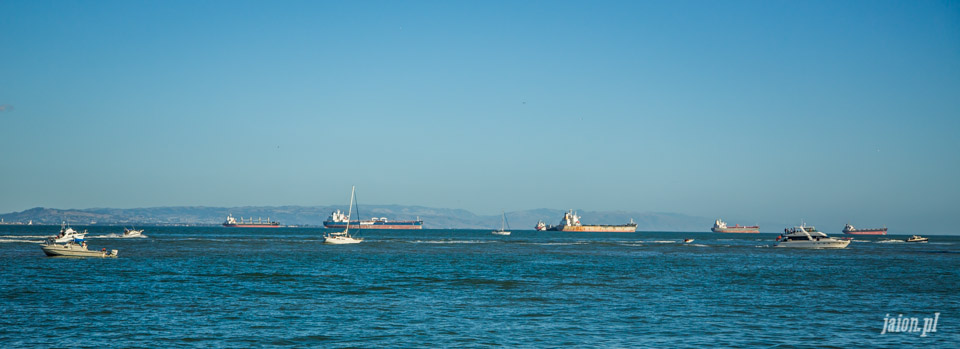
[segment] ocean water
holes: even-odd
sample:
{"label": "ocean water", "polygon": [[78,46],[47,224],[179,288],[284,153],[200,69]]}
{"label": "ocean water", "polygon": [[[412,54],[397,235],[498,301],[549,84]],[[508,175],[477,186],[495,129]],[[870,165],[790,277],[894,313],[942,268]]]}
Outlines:
{"label": "ocean water", "polygon": [[[151,347],[345,346],[362,347],[558,346],[783,347],[920,346],[957,347],[960,337],[960,236],[932,236],[929,244],[895,242],[903,236],[858,237],[845,250],[803,250],[771,248],[775,234],[728,234],[663,232],[613,233],[578,233],[515,231],[512,236],[495,236],[484,230],[363,231],[366,241],[356,245],[321,245],[321,229],[254,229],[145,227],[146,238],[117,238],[123,227],[87,227],[90,248],[119,249],[119,259],[46,258],[38,246],[43,236],[56,234],[58,226],[0,226],[0,347],[69,347],[86,346]],[[938,312],[936,333],[882,333],[886,317],[930,318]],[[694,243],[681,244],[683,238],[695,238]]]}

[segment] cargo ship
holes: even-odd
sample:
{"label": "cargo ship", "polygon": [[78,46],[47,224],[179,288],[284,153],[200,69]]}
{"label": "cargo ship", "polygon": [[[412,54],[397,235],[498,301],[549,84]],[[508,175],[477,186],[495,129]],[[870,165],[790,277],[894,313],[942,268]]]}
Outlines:
{"label": "cargo ship", "polygon": [[759,233],[759,226],[745,226],[735,225],[731,227],[728,227],[727,224],[720,219],[717,219],[711,231],[719,233]]}
{"label": "cargo ship", "polygon": [[223,224],[224,227],[251,228],[276,228],[281,227],[279,223],[274,221],[270,221],[269,217],[265,222],[260,217],[255,221],[251,218],[245,221],[242,216],[238,222],[230,213]]}
{"label": "cargo ship", "polygon": [[544,222],[539,221],[535,228],[538,231],[554,231],[577,232],[635,232],[637,225],[631,218],[630,223],[621,225],[583,225],[580,221],[580,217],[570,209],[561,220],[559,225],[555,226],[547,226]]}
{"label": "cargo ship", "polygon": [[842,231],[844,234],[853,235],[886,235],[887,231],[886,227],[882,228],[862,229],[857,229],[849,223],[847,223]]}
{"label": "cargo ship", "polygon": [[[419,217],[415,220],[411,221],[390,221],[385,217],[374,217],[368,220],[356,220],[350,221],[349,228],[352,229],[422,229],[423,222]],[[334,210],[331,214],[323,223],[324,227],[334,229],[343,229],[347,227],[348,216],[340,210]]]}

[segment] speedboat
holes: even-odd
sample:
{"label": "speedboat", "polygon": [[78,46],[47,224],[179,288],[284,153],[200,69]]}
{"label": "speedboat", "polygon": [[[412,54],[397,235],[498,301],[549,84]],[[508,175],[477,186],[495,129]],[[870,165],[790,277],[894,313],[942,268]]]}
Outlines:
{"label": "speedboat", "polygon": [[690,238],[686,239],[684,239],[683,242],[686,243],[690,243],[694,241],[694,239]]}
{"label": "speedboat", "polygon": [[138,237],[142,236],[142,234],[143,230],[130,229],[124,228],[123,238],[124,237]]}
{"label": "speedboat", "polygon": [[923,243],[928,242],[929,239],[918,235],[914,235],[904,241],[907,242],[921,242]]}
{"label": "speedboat", "polygon": [[87,257],[116,258],[118,254],[118,250],[112,250],[108,251],[104,248],[98,251],[96,250],[89,250],[85,241],[81,239],[77,239],[64,244],[50,243],[41,245],[41,249],[48,256]]}
{"label": "speedboat", "polygon": [[808,227],[803,224],[800,226],[785,230],[785,234],[778,237],[776,247],[809,248],[815,249],[830,248],[840,249],[845,248],[850,244],[851,240],[847,240],[830,237],[823,233],[818,231],[813,227]]}
{"label": "speedboat", "polygon": [[83,233],[78,232],[70,227],[66,225],[66,223],[62,221],[60,233],[55,236],[50,238],[53,242],[58,243],[65,243],[70,242],[76,239],[84,239],[86,233],[85,229]]}

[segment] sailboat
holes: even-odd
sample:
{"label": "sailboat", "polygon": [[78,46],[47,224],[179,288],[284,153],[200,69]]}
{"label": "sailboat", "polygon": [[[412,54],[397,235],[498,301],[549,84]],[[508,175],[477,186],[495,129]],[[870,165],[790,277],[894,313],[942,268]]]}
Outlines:
{"label": "sailboat", "polygon": [[492,234],[497,235],[509,235],[512,233],[509,231],[504,230],[508,227],[508,225],[505,218],[505,212],[503,212],[502,217],[502,225],[500,229],[498,230],[492,231]]}
{"label": "sailboat", "polygon": [[325,234],[323,243],[328,244],[353,244],[362,242],[364,238],[355,238],[349,234],[350,221],[355,195],[355,186],[353,186],[351,194],[350,205],[349,210],[348,208],[347,223],[345,229],[341,232],[330,232]]}

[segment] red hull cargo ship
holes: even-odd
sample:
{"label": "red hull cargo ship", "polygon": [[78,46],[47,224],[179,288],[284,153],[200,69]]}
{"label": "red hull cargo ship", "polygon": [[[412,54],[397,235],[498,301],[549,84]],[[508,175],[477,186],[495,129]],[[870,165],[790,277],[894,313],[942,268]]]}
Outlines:
{"label": "red hull cargo ship", "polygon": [[857,229],[850,224],[846,224],[842,232],[849,235],[886,235],[887,231],[886,227],[882,228],[862,229]]}
{"label": "red hull cargo ship", "polygon": [[717,219],[711,231],[719,233],[759,233],[759,226],[745,226],[735,225],[731,227],[724,222],[720,219]]}
{"label": "red hull cargo ship", "polygon": [[558,226],[548,226],[540,220],[535,228],[538,231],[550,231],[583,232],[636,232],[637,224],[631,219],[630,223],[619,225],[585,225],[580,222],[580,217],[571,210],[565,214]]}
{"label": "red hull cargo ship", "polygon": [[[374,217],[369,220],[364,220],[360,221],[354,220],[350,221],[349,228],[352,229],[401,229],[405,230],[422,229],[423,222],[419,217],[413,221],[390,221],[385,217]],[[341,210],[335,210],[323,223],[324,227],[334,229],[346,229],[348,217]]]}

